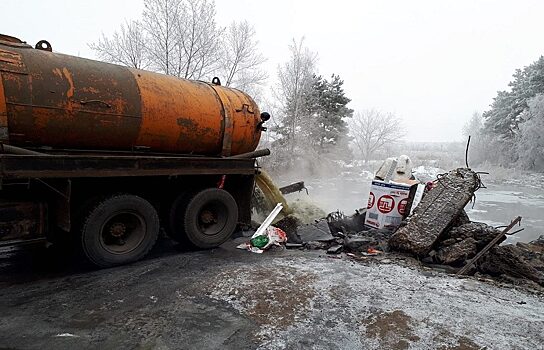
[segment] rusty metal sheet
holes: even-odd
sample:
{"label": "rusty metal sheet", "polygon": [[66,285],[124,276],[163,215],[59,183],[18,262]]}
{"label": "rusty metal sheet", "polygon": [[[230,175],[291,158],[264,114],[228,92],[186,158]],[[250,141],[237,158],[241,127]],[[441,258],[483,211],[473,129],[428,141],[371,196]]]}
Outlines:
{"label": "rusty metal sheet", "polygon": [[132,71],[138,83],[141,95],[143,119],[141,128],[136,144],[148,146],[155,150],[183,153],[214,155],[219,155],[221,150],[221,106],[207,84],[200,82],[194,82],[169,76],[134,69]]}
{"label": "rusty metal sheet", "polygon": [[217,95],[219,100],[222,107],[222,143],[221,156],[230,156],[232,153],[232,138],[234,126],[232,115],[234,111],[229,103],[229,99],[227,95],[224,90],[220,86],[216,85],[209,85],[214,91]]}
{"label": "rusty metal sheet", "polygon": [[26,73],[26,67],[23,61],[22,55],[14,50],[0,48],[0,71],[12,72],[17,73]]}
{"label": "rusty metal sheet", "polygon": [[238,154],[248,152],[255,149],[259,142],[261,134],[261,130],[258,126],[260,121],[260,112],[255,102],[247,95],[238,90],[219,86],[213,86],[220,97],[225,110],[225,124],[223,146],[223,151],[222,155],[227,156],[233,154]]}
{"label": "rusty metal sheet", "polygon": [[[21,50],[30,73],[31,81],[5,86],[5,94],[10,120],[10,141],[14,144],[29,144],[53,146],[67,145],[82,148],[91,147],[117,149],[131,147],[139,131],[141,120],[141,109],[138,88],[130,72],[125,68],[70,56],[51,53],[39,50]],[[30,101],[20,97],[28,95],[32,92]]]}

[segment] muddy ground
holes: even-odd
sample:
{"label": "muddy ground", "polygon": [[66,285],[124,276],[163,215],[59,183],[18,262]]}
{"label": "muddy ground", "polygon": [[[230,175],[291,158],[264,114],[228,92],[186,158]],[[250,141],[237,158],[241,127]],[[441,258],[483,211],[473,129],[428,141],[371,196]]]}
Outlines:
{"label": "muddy ground", "polygon": [[181,252],[163,239],[149,259],[131,265],[103,270],[91,270],[73,264],[72,259],[63,259],[49,251],[31,250],[0,256],[0,348],[11,349],[280,349],[542,349],[544,342],[544,297],[540,294],[513,286],[505,287],[471,278],[460,279],[418,266],[412,259],[389,256],[356,261],[344,256],[338,260],[318,251],[273,250],[260,255],[234,249],[236,242],[232,241],[218,249],[196,252]]}

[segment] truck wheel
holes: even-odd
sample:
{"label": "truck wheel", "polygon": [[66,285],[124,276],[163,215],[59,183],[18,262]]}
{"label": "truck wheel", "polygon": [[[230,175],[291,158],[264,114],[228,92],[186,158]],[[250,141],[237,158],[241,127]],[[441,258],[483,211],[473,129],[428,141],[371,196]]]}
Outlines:
{"label": "truck wheel", "polygon": [[237,224],[238,218],[238,207],[236,202],[232,196],[226,191],[221,189],[211,188],[197,193],[188,203],[184,215],[184,228],[186,237],[190,243],[199,248],[211,248],[219,246],[227,240],[232,234]]}
{"label": "truck wheel", "polygon": [[132,262],[140,259],[145,256],[155,243],[158,237],[160,224],[158,215],[154,207],[147,201],[137,196],[131,195],[115,195],[99,202],[89,211],[83,223],[81,234],[81,242],[84,256],[92,263],[100,267],[108,267]]}

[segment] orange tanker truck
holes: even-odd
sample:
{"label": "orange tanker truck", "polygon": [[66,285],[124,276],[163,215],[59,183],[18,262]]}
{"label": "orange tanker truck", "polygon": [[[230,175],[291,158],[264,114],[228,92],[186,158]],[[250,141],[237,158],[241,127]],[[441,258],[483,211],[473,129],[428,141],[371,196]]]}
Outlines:
{"label": "orange tanker truck", "polygon": [[247,224],[250,220],[250,201],[257,171],[255,158],[269,154],[268,150],[255,151],[269,114],[261,113],[251,97],[238,90],[221,86],[217,77],[210,83],[188,80],[52,52],[51,45],[43,39],[33,47],[14,37],[0,34],[0,247],[35,240],[75,239],[84,256],[98,267],[107,267],[139,260],[153,247],[161,227],[174,239],[201,248],[216,247],[228,239],[238,224]]}

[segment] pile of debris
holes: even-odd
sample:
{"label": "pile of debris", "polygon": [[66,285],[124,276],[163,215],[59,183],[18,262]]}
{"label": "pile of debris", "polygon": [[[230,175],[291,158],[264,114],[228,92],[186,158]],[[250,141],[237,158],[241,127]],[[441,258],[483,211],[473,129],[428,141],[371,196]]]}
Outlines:
{"label": "pile of debris", "polygon": [[293,216],[287,216],[274,225],[287,232],[287,248],[322,249],[331,254],[338,254],[342,252],[358,255],[373,255],[377,252],[399,252],[411,254],[430,266],[443,265],[445,270],[456,271],[460,274],[471,274],[476,273],[513,278],[521,278],[533,281],[544,286],[544,236],[534,242],[499,246],[506,238],[507,231],[513,227],[519,220],[514,221],[507,230],[501,230],[483,223],[471,222],[464,209],[481,185],[478,174],[467,168],[459,168],[442,175],[427,190],[416,208],[394,229],[376,229],[365,226],[366,209],[360,210],[348,218],[339,212],[331,213],[325,218],[309,225],[302,224]]}
{"label": "pile of debris", "polygon": [[544,286],[544,262],[540,241],[524,244],[499,246],[513,226],[521,221],[521,217],[516,218],[502,231],[483,223],[471,222],[463,209],[472,198],[481,185],[478,174],[467,168],[461,168],[449,172],[438,179],[432,189],[428,191],[414,211],[391,236],[389,243],[392,249],[412,254],[426,261],[460,268],[456,274],[460,275],[478,272],[495,276],[506,275],[511,277],[528,279]]}
{"label": "pile of debris", "polygon": [[[396,252],[412,255],[428,266],[439,267],[443,270],[455,272],[459,275],[476,273],[502,277],[511,281],[519,278],[532,281],[544,287],[544,236],[534,242],[511,245],[500,245],[514,225],[520,222],[521,217],[516,218],[503,230],[478,222],[471,222],[464,209],[473,198],[475,193],[482,185],[478,174],[468,168],[458,168],[441,175],[434,181],[423,185],[411,176],[411,162],[407,156],[387,160],[377,173],[372,185],[367,209],[361,209],[349,217],[340,212],[334,212],[312,223],[303,222],[292,210],[283,210],[283,217],[273,225],[286,234],[286,248],[313,249],[326,250],[328,254],[346,253],[353,258],[390,252]],[[271,203],[279,198],[286,204],[283,194],[305,189],[303,181],[278,190],[269,179],[263,192],[273,192]]]}

